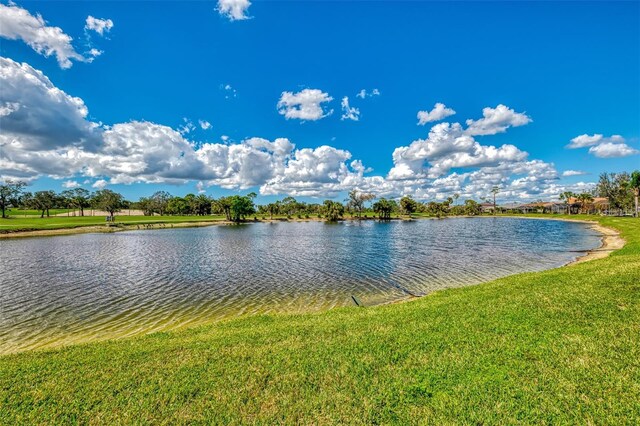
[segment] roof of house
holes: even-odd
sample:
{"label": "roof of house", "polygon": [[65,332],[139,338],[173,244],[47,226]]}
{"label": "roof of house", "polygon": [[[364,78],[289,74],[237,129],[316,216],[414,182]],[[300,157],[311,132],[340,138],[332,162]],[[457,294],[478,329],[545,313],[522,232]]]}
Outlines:
{"label": "roof of house", "polygon": [[[593,204],[608,204],[609,202],[608,198],[604,197],[594,197],[592,202],[590,203]],[[568,201],[572,204],[581,204],[580,200],[574,197],[570,197]]]}

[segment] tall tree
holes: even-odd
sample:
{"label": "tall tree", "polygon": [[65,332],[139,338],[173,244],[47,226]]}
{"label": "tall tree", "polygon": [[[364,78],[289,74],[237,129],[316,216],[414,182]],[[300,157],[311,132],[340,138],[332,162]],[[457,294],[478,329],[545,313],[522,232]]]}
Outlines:
{"label": "tall tree", "polygon": [[475,201],[470,199],[466,199],[464,203],[464,211],[466,215],[470,215],[470,216],[482,214],[481,213],[482,210],[480,205]]}
{"label": "tall tree", "polygon": [[236,222],[236,223],[244,220],[247,216],[255,213],[255,209],[252,197],[247,196],[243,196],[235,195],[231,197],[230,216],[231,221]]}
{"label": "tall tree", "polygon": [[567,206],[567,214],[571,215],[571,207],[570,202],[571,204],[571,199],[577,197],[575,196],[577,195],[570,191],[565,191],[559,195],[559,199],[565,202]]}
{"label": "tall tree", "polygon": [[184,215],[190,213],[189,206],[184,198],[180,197],[172,197],[167,204],[166,213],[170,215]]}
{"label": "tall tree", "polygon": [[4,183],[0,184],[0,208],[2,212],[2,218],[6,218],[6,210],[10,205],[14,205],[18,204],[20,196],[23,190],[26,185],[26,183],[22,181],[16,181],[7,179]]}
{"label": "tall tree", "polygon": [[33,208],[41,211],[41,218],[43,218],[46,211],[46,216],[49,218],[50,214],[49,210],[55,207],[59,199],[59,198],[55,192],[51,190],[46,191],[41,191],[35,192],[33,198],[31,199],[32,207]]}
{"label": "tall tree", "polygon": [[221,197],[216,200],[212,200],[211,206],[214,213],[221,214],[225,215],[227,221],[231,221],[231,215],[232,197]]}
{"label": "tall tree", "polygon": [[195,200],[195,214],[201,216],[210,215],[212,211],[212,200],[208,196],[204,194],[199,194],[201,195],[196,196],[194,202]]}
{"label": "tall tree", "polygon": [[266,209],[266,210],[270,216],[270,218],[272,221],[274,213],[275,215],[279,214],[280,210],[280,201],[275,201],[277,202],[267,204]]}
{"label": "tall tree", "polygon": [[342,218],[344,214],[344,207],[342,203],[337,202],[330,200],[325,200],[323,204],[323,209],[327,219],[329,221],[335,222]]}
{"label": "tall tree", "polygon": [[162,216],[164,215],[168,205],[169,201],[173,197],[166,191],[156,191],[151,197],[153,211],[158,212]]}
{"label": "tall tree", "polygon": [[373,209],[378,215],[379,219],[383,220],[387,220],[391,219],[391,215],[397,208],[397,203],[393,200],[389,200],[385,198],[381,198],[372,205]]}
{"label": "tall tree", "polygon": [[593,202],[594,198],[591,194],[587,192],[584,192],[577,195],[576,198],[580,203],[580,209],[583,214],[585,212],[585,208],[587,204]]}
{"label": "tall tree", "polygon": [[493,195],[493,213],[494,215],[497,213],[496,196],[500,191],[500,187],[498,186],[493,186],[491,192]]}
{"label": "tall tree", "polygon": [[294,197],[289,196],[280,201],[280,206],[281,212],[285,214],[288,217],[292,216],[296,211],[298,204],[298,203]]}
{"label": "tall tree", "polygon": [[635,218],[640,216],[639,211],[639,207],[640,185],[640,171],[636,170],[631,173],[630,181],[629,185],[633,191],[634,197],[635,207],[634,214]]}
{"label": "tall tree", "polygon": [[403,196],[400,201],[400,205],[403,211],[411,218],[412,214],[416,211],[418,207],[418,203],[409,196]]}
{"label": "tall tree", "polygon": [[90,206],[90,201],[91,193],[87,190],[83,188],[74,188],[76,189],[67,190],[62,192],[61,195],[63,197],[67,200],[70,206],[74,208],[79,210],[80,216],[84,216],[84,209]]}
{"label": "tall tree", "polygon": [[620,173],[602,173],[599,178],[599,181],[596,187],[596,194],[600,197],[607,197],[611,209],[624,209],[631,208],[633,201],[633,196],[630,190],[630,175],[625,172]]}
{"label": "tall tree", "polygon": [[114,214],[122,209],[124,204],[124,197],[120,194],[108,189],[104,189],[96,192],[92,198],[93,204],[96,208],[103,210],[109,213],[111,218],[113,218]]}
{"label": "tall tree", "polygon": [[350,191],[347,199],[348,203],[348,207],[352,209],[357,212],[358,218],[361,218],[365,205],[365,203],[376,198],[374,194],[361,192],[355,189]]}

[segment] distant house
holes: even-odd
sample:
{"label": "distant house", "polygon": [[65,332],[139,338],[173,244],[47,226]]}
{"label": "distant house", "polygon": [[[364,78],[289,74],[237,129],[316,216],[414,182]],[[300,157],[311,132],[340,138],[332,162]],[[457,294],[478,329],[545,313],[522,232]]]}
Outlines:
{"label": "distant house", "polygon": [[492,203],[481,203],[480,206],[482,213],[493,213],[494,211],[494,204]]}
{"label": "distant house", "polygon": [[571,197],[568,201],[572,206],[572,213],[580,213],[578,212],[593,214],[593,213],[608,214],[610,208],[610,204],[608,198],[604,197],[594,197],[593,201],[585,204],[585,206],[579,199]]}
{"label": "distant house", "polygon": [[557,202],[543,202],[535,202],[521,205],[517,208],[523,213],[547,213],[558,214],[567,212],[567,205],[563,203]]}

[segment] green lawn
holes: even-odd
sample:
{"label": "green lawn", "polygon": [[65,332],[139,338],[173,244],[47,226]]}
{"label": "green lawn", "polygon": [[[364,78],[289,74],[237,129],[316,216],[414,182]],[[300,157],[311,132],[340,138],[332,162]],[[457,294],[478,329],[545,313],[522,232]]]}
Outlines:
{"label": "green lawn", "polygon": [[227,321],[200,328],[0,357],[0,424],[90,423],[101,424],[213,423],[394,424],[640,424],[640,220],[629,218],[598,218],[602,224],[620,229],[628,245],[608,258],[538,273],[522,274],[471,287],[441,291],[409,303],[367,308],[342,308],[318,314],[253,316]]}
{"label": "green lawn", "polygon": [[[8,218],[0,219],[0,233],[30,230],[44,230],[70,228],[74,228],[86,226],[106,225],[105,216],[61,216],[40,218],[39,216],[22,217],[20,216],[11,216]],[[144,224],[197,222],[218,221],[225,220],[224,216],[217,215],[211,216],[128,216],[125,214],[116,215],[116,223],[128,225]]]}
{"label": "green lawn", "polygon": [[[17,217],[34,216],[38,216],[38,217],[42,214],[42,210],[24,209],[17,209],[11,208],[13,209],[7,209],[6,214],[9,216]],[[69,209],[50,209],[49,213],[50,215],[65,214],[69,213],[73,215],[73,210]]]}

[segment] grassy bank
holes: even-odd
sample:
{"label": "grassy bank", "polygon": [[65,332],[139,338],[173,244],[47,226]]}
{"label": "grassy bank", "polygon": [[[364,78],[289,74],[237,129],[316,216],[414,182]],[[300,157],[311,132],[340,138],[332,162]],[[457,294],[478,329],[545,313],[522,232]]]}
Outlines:
{"label": "grassy bank", "polygon": [[[11,211],[12,215],[7,218],[0,219],[0,234],[14,234],[22,232],[39,231],[64,230],[87,227],[108,227],[104,216],[91,216],[88,212],[86,216],[53,216],[40,218],[40,212],[32,210]],[[138,215],[128,216],[125,212],[116,215],[116,222],[112,226],[134,227],[146,225],[204,223],[209,222],[213,223],[225,221],[225,217],[221,215],[193,216],[142,216]],[[276,215],[272,217],[258,214],[254,216],[260,221],[309,221],[326,220],[315,215],[307,216],[294,216]],[[536,217],[553,218],[564,217],[561,215],[533,214],[517,216],[522,217]],[[415,213],[413,219],[434,218],[432,215]],[[370,212],[364,215],[363,219],[372,220],[378,217]],[[408,216],[393,215],[392,219],[408,219]],[[345,219],[355,219],[357,218],[347,215]],[[483,215],[483,217],[490,217],[493,215]],[[254,220],[252,216],[246,220]],[[571,218],[578,217],[574,214]]]}
{"label": "grassy bank", "polygon": [[[42,218],[36,215],[26,216],[13,216],[4,219],[0,219],[0,233],[5,233],[38,230],[46,230],[76,228],[94,226],[106,226],[105,216],[54,216]],[[116,215],[116,224],[129,225],[161,224],[171,224],[195,222],[220,222],[225,220],[225,217],[220,215],[208,216],[138,216]]]}
{"label": "grassy bank", "polygon": [[638,424],[640,416],[640,220],[629,218],[598,218],[600,223],[620,230],[628,245],[608,258],[539,273],[522,274],[471,287],[441,291],[413,302],[372,308],[342,308],[319,314],[258,316],[242,318],[195,329],[0,357],[0,424],[49,423],[278,423],[414,423],[447,424],[453,423]]}

